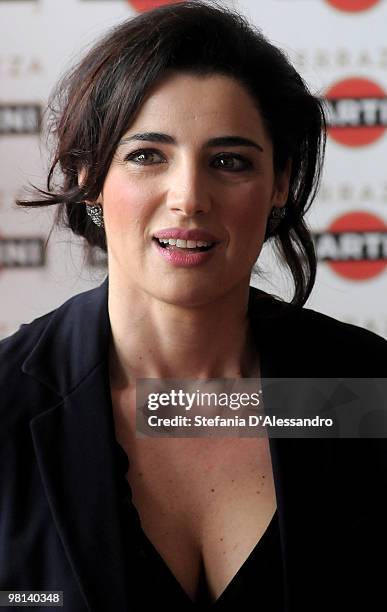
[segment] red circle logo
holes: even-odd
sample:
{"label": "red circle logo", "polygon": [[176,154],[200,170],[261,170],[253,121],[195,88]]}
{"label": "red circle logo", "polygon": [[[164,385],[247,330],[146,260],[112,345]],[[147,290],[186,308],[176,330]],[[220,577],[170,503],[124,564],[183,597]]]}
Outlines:
{"label": "red circle logo", "polygon": [[128,0],[130,5],[134,7],[136,11],[140,12],[144,12],[166,5],[171,4],[175,4],[183,0]]}
{"label": "red circle logo", "polygon": [[339,10],[346,12],[359,12],[368,10],[378,4],[380,0],[326,0],[330,5]]}
{"label": "red circle logo", "polygon": [[387,99],[385,91],[377,84],[365,78],[349,78],[333,85],[326,93],[326,101],[328,108],[329,135],[337,142],[343,145],[356,147],[370,145],[382,137],[387,126]]}
{"label": "red circle logo", "polygon": [[330,225],[327,231],[314,236],[318,260],[326,262],[336,274],[344,278],[358,281],[370,279],[377,276],[383,272],[387,265],[387,226],[382,219],[374,214],[366,212],[351,212],[336,218]]}

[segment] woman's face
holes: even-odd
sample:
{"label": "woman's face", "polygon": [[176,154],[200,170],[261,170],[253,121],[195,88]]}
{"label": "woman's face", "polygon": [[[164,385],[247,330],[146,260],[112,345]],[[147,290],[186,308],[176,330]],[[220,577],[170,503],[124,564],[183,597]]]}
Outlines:
{"label": "woman's face", "polygon": [[[122,288],[166,302],[182,305],[200,305],[249,287],[251,271],[262,248],[268,215],[273,205],[284,205],[287,197],[288,177],[274,175],[272,144],[253,99],[241,84],[231,78],[215,74],[204,77],[178,73],[168,77],[147,98],[135,120],[121,140],[110,168],[100,198],[103,207],[108,249],[109,274]],[[184,240],[175,233],[180,230],[201,230],[212,234],[201,238],[206,242],[216,242],[208,251],[202,251],[204,245],[196,243],[200,236],[186,236],[191,242],[163,245],[154,236],[163,231],[163,239]]]}

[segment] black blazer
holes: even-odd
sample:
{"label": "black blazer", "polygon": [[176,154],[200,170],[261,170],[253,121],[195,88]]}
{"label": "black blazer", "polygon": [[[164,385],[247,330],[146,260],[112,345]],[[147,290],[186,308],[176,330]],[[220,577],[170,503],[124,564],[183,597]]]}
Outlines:
{"label": "black blazer", "polygon": [[[107,306],[108,278],[100,287],[76,296],[51,313],[37,319],[0,343],[0,590],[60,590],[64,592],[64,610],[70,612],[121,612],[144,609],[132,599],[135,585],[124,571],[122,539],[118,519],[118,496],[115,478],[114,448],[115,440],[108,375],[108,345],[110,330]],[[383,439],[272,439],[270,443],[275,481],[285,581],[285,612],[352,611],[362,604],[367,612],[387,609],[386,564],[387,538],[387,441]],[[249,312],[261,360],[261,377],[387,377],[387,342],[375,334],[307,309],[280,304],[251,288]]]}

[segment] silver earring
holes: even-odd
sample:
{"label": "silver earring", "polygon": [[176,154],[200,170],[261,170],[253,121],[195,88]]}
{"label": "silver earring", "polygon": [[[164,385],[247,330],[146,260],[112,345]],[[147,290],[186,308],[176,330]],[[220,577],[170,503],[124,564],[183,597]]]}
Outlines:
{"label": "silver earring", "polygon": [[99,227],[104,228],[103,211],[102,206],[98,203],[91,205],[90,204],[86,204],[86,211],[88,215],[95,224]]}
{"label": "silver earring", "polygon": [[267,227],[268,232],[269,234],[273,233],[283,219],[286,215],[286,212],[285,207],[273,207],[269,216]]}

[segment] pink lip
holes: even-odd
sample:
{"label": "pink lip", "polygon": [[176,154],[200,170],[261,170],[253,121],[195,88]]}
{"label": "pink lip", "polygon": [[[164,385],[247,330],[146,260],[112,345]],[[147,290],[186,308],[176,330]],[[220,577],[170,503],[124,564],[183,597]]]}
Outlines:
{"label": "pink lip", "polygon": [[215,244],[209,251],[195,252],[172,250],[161,247],[157,240],[153,240],[152,242],[160,255],[162,257],[169,263],[175,266],[182,267],[192,267],[200,265],[206,262],[212,258],[217,247]]}
{"label": "pink lip", "polygon": [[154,233],[153,236],[159,238],[168,238],[190,240],[201,240],[209,242],[221,242],[218,238],[209,232],[205,230],[199,229],[185,230],[177,228],[168,228],[161,230]]}

